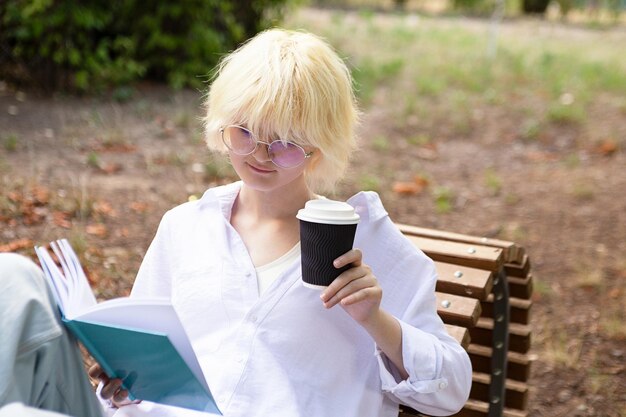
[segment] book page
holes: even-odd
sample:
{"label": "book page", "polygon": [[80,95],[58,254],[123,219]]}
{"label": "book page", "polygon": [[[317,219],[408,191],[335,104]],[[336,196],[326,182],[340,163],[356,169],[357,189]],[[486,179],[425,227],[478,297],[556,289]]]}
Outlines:
{"label": "book page", "polygon": [[96,304],[97,302],[87,278],[81,265],[78,257],[69,243],[66,239],[63,239],[51,244],[51,245],[57,256],[62,263],[65,277],[69,281],[68,284],[71,289],[69,292],[70,314],[76,314]]}
{"label": "book page", "polygon": [[51,243],[51,247],[61,266],[60,270],[48,251],[42,247],[35,247],[35,251],[40,261],[44,274],[48,280],[54,296],[63,316],[68,317],[74,316],[83,310],[89,308],[97,303],[85,274],[80,264],[78,257],[72,249],[68,241],[64,239]]}
{"label": "book page", "polygon": [[35,251],[40,261],[41,266],[45,276],[49,283],[55,300],[63,315],[65,315],[69,306],[69,290],[67,281],[61,273],[49,254],[48,251],[40,247],[34,247]]}

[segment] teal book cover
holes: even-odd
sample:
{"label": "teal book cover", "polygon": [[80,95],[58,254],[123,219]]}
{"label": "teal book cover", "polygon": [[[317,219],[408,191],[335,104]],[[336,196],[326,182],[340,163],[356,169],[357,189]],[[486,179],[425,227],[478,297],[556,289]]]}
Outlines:
{"label": "teal book cover", "polygon": [[198,381],[165,334],[116,327],[109,325],[64,319],[65,324],[81,342],[109,376],[122,379],[124,386],[134,398],[207,412],[221,414],[211,394]]}

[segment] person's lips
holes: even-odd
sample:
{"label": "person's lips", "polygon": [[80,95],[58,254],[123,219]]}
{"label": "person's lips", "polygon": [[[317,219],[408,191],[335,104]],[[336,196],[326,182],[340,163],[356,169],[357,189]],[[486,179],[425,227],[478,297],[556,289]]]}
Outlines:
{"label": "person's lips", "polygon": [[270,173],[274,171],[274,169],[270,168],[261,167],[248,163],[248,165],[253,171],[261,173]]}

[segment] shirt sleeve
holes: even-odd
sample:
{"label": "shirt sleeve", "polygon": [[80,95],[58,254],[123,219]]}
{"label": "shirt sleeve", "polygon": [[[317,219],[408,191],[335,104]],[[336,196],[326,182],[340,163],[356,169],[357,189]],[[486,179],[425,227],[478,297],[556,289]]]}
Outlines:
{"label": "shirt sleeve", "polygon": [[[428,259],[426,263],[422,262],[422,270],[427,269],[417,277],[410,277],[421,282],[403,313],[396,316],[402,331],[402,344],[403,364],[409,376],[406,380],[402,380],[398,371],[382,352],[377,349],[377,359],[379,363],[382,390],[396,401],[409,406],[423,413],[431,415],[448,415],[458,412],[467,400],[471,386],[471,364],[467,353],[454,338],[448,335],[436,311],[435,285],[437,278],[432,261]],[[407,273],[406,268],[419,267],[409,260],[405,265],[396,268],[396,273]]]}
{"label": "shirt sleeve", "polygon": [[403,364],[409,376],[403,380],[398,371],[385,355],[376,348],[376,356],[379,366],[380,379],[383,392],[394,401],[407,405],[423,413],[431,415],[450,415],[460,410],[467,400],[471,386],[472,369],[468,354],[455,339],[448,335],[443,323],[437,313],[435,291],[437,276],[434,262],[401,233],[389,217],[376,193],[367,192],[358,194],[349,200],[361,217],[354,245],[362,249],[364,260],[372,269],[383,289],[381,307],[397,319],[401,326]]}

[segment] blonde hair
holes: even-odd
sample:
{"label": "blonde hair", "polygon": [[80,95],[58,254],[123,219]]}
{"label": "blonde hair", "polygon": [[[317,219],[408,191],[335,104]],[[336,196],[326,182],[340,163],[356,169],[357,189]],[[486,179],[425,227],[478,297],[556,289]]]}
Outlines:
{"label": "blonde hair", "polygon": [[208,148],[222,152],[228,151],[221,141],[219,129],[230,124],[244,125],[263,141],[278,138],[317,148],[305,172],[306,181],[313,190],[331,190],[347,169],[349,158],[356,145],[355,134],[358,112],[352,87],[351,75],[344,62],[328,44],[313,34],[279,29],[272,29],[260,33],[223,59],[220,63],[206,100],[205,135]]}

